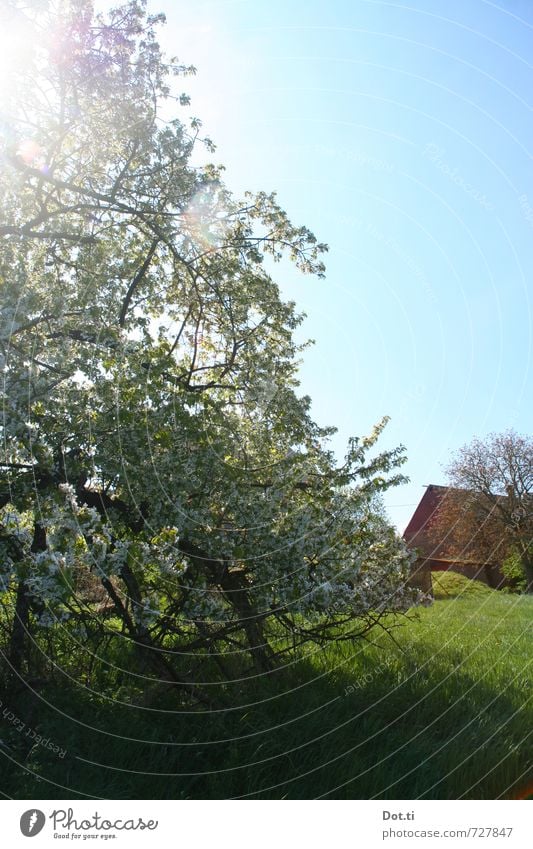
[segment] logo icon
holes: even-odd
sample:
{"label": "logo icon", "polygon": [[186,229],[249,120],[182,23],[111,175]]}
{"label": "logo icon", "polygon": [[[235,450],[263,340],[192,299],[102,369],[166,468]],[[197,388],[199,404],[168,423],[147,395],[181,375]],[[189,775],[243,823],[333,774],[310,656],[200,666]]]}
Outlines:
{"label": "logo icon", "polygon": [[37,835],[41,831],[45,824],[46,819],[44,813],[37,809],[31,809],[22,814],[20,821],[20,828],[23,835],[27,837],[32,837]]}

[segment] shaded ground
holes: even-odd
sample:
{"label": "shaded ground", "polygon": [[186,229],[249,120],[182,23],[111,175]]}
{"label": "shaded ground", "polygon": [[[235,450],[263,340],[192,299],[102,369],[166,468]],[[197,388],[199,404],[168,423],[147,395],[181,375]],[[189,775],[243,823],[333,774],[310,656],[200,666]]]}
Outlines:
{"label": "shaded ground", "polygon": [[340,644],[311,652],[297,663],[262,678],[225,684],[217,690],[227,707],[216,713],[180,713],[163,697],[150,707],[128,703],[125,692],[116,691],[116,701],[95,696],[66,680],[43,692],[32,708],[27,696],[20,695],[7,706],[36,735],[32,738],[11,719],[0,720],[0,791],[15,798],[56,798],[92,796],[106,798],[224,798],[246,796],[257,798],[493,798],[520,795],[531,781],[533,712],[532,707],[532,599],[492,591],[484,586],[452,587],[448,579],[442,599],[394,632],[396,643],[382,633],[373,636],[374,643]]}

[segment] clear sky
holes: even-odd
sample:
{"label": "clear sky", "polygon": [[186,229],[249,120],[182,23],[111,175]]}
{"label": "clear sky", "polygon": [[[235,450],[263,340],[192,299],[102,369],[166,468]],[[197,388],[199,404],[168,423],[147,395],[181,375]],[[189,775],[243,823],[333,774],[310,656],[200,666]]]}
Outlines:
{"label": "clear sky", "polygon": [[349,434],[363,435],[384,413],[392,416],[382,445],[406,444],[409,460],[405,470],[412,483],[388,492],[386,502],[391,519],[403,530],[426,484],[447,482],[443,468],[451,452],[475,437],[510,428],[531,434],[533,403],[532,341],[533,195],[533,3],[523,0],[495,3],[479,0],[410,0],[406,3],[357,0],[150,0],[150,11],[165,11],[168,22],[162,41],[181,61],[197,65],[198,75],[181,86],[193,96],[193,110],[218,146],[213,160],[227,165],[226,183],[238,193],[245,188],[274,190],[295,223],[304,223],[330,245],[325,282],[304,277],[283,265],[277,277],[283,292],[306,311],[305,334],[316,340],[301,369],[302,390],[312,396],[315,419],[339,427],[335,445],[340,453]]}

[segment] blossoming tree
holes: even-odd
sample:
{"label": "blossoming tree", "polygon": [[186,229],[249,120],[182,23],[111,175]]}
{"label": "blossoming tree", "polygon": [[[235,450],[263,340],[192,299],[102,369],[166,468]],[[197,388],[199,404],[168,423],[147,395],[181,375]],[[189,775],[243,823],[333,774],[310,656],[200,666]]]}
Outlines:
{"label": "blossoming tree", "polygon": [[306,227],[294,227],[272,193],[235,198],[222,183],[221,169],[192,156],[202,142],[200,122],[190,118],[187,95],[176,95],[174,78],[193,71],[163,57],[155,36],[161,17],[147,17],[142,2],[129,2],[104,17],[94,16],[89,0],[43,3],[10,1],[3,22],[25,41],[24,62],[10,65],[8,83],[2,91],[0,201],[1,358],[3,402],[0,502],[1,588],[13,607],[8,659],[17,672],[26,669],[28,635],[76,623],[77,633],[105,632],[129,643],[144,671],[201,695],[179,661],[210,652],[223,667],[232,654],[245,658],[256,671],[270,670],[279,654],[310,640],[354,639],[391,612],[405,611],[414,598],[406,586],[410,563],[402,541],[374,507],[376,495],[402,480],[403,448],[378,453],[373,449],[386,420],[367,438],[350,440],[343,463],[337,464],[327,442],[332,432],[311,420],[309,398],[298,395],[298,347],[292,334],[302,320],[293,303],[284,301],[272,276],[273,263],[287,254],[303,272],[323,276],[323,246]]}

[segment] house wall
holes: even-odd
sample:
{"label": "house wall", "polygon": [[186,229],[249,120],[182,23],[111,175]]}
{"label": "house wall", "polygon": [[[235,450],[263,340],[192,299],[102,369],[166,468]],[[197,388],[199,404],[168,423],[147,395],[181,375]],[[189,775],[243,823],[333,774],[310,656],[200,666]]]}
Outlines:
{"label": "house wall", "polygon": [[442,499],[447,491],[446,487],[429,484],[404,533],[404,538],[410,548],[417,550],[419,557],[414,565],[410,583],[426,592],[432,592],[431,571],[454,571],[470,579],[479,580],[493,588],[500,588],[508,584],[498,564],[477,563],[470,561],[453,561],[447,553],[451,540],[447,538],[443,540],[440,534],[437,536],[434,529],[434,523]]}
{"label": "house wall", "polygon": [[493,589],[500,588],[506,585],[507,581],[501,570],[497,565],[491,564],[481,564],[446,562],[434,561],[435,565],[431,567],[433,571],[453,571],[463,575],[468,578],[481,581]]}

